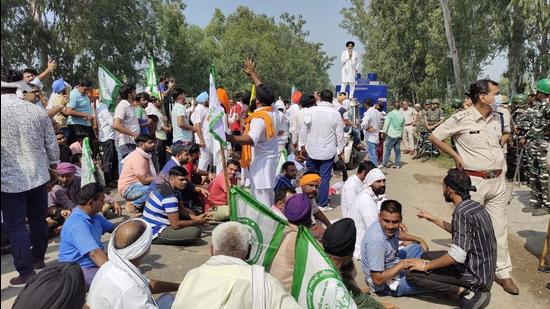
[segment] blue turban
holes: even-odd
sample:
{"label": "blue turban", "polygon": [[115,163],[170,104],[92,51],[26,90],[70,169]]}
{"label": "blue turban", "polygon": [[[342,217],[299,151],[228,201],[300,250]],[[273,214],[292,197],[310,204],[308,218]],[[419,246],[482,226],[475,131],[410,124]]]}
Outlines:
{"label": "blue turban", "polygon": [[52,83],[52,87],[53,93],[59,93],[65,89],[65,83],[63,78],[62,77],[56,80]]}
{"label": "blue turban", "polygon": [[198,103],[204,103],[208,100],[209,96],[207,92],[202,92],[202,93],[198,95],[196,99]]}

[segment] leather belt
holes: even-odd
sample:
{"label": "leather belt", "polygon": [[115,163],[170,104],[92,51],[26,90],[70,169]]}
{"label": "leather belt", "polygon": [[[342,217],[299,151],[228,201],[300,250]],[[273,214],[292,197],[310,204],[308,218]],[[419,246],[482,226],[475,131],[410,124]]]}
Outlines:
{"label": "leather belt", "polygon": [[470,176],[479,177],[485,179],[491,179],[499,177],[502,173],[502,170],[496,170],[478,171],[468,170],[464,170],[465,173]]}

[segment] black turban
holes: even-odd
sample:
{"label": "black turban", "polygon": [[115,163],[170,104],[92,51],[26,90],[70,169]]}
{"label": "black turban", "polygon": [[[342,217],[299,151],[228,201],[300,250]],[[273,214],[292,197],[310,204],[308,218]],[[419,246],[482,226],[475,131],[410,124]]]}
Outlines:
{"label": "black turban", "polygon": [[326,230],[322,238],[322,242],[325,252],[331,255],[342,257],[352,255],[355,249],[356,235],[357,232],[354,221],[350,218],[344,218],[330,225]]}
{"label": "black turban", "polygon": [[47,267],[37,274],[28,282],[23,290],[18,296],[12,308],[17,309],[19,308],[24,309],[30,308],[35,309],[57,309],[82,308],[86,300],[86,286],[83,274],[80,266],[75,263],[58,263]]}
{"label": "black turban", "polygon": [[445,185],[453,190],[465,200],[470,199],[471,197],[469,192],[472,191],[477,191],[477,189],[475,186],[471,186],[471,184],[468,180],[468,183],[460,184],[453,179],[454,178],[449,175],[447,175],[444,179],[444,181]]}

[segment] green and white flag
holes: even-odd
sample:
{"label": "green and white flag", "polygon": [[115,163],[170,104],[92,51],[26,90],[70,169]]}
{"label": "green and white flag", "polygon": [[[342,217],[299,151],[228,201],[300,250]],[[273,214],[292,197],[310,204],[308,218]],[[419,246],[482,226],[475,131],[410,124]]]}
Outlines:
{"label": "green and white flag", "polygon": [[248,227],[251,237],[251,244],[252,246],[248,263],[253,264],[262,265],[268,270],[282,242],[284,229],[288,222],[275,213],[269,208],[256,200],[247,192],[242,187],[234,186],[230,190],[230,220],[242,223]]}
{"label": "green and white flag", "polygon": [[102,170],[97,168],[94,163],[92,151],[90,145],[89,137],[85,137],[83,141],[82,147],[81,168],[81,187],[87,184],[92,183],[98,183],[104,187],[105,183]]}
{"label": "green and white flag", "polygon": [[153,58],[149,58],[148,61],[148,65],[146,73],[146,82],[147,92],[151,95],[155,97],[160,100],[161,99],[161,95],[158,86],[158,78],[156,72],[155,64]]}
{"label": "green and white flag", "polygon": [[282,172],[282,168],[283,164],[287,161],[288,155],[288,153],[286,149],[283,149],[279,154],[277,166],[277,173],[281,173]]}
{"label": "green and white flag", "polygon": [[351,295],[343,283],[340,275],[336,268],[319,244],[305,227],[300,226],[296,240],[295,259],[292,288],[292,294],[300,306],[310,309],[333,308],[343,309],[346,308],[357,308],[353,300]]}
{"label": "green and white flag", "polygon": [[227,146],[227,142],[226,138],[225,133],[228,127],[227,120],[224,109],[219,100],[217,94],[215,79],[215,67],[211,66],[210,70],[209,79],[210,84],[209,91],[209,116],[210,120],[209,127],[209,131],[212,135],[223,147]]}
{"label": "green and white flag", "polygon": [[106,105],[111,106],[115,104],[116,100],[119,95],[119,91],[122,83],[118,78],[105,67],[102,65],[100,65],[98,71],[98,77],[100,93],[100,101]]}

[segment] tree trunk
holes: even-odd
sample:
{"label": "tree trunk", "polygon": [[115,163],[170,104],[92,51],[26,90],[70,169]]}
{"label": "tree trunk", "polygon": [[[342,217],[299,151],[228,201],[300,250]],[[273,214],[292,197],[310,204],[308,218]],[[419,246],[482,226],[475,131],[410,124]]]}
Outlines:
{"label": "tree trunk", "polygon": [[448,0],[440,0],[441,7],[443,15],[445,30],[446,35],[452,59],[456,90],[456,91],[460,97],[464,91],[460,64],[458,52],[456,46],[454,37],[452,29],[452,23],[448,4]]}
{"label": "tree trunk", "polygon": [[521,16],[521,10],[516,4],[512,4],[511,13],[511,19],[510,35],[508,38],[508,72],[510,97],[519,92],[523,93],[522,82],[523,73],[525,70],[524,44],[525,40],[525,26]]}

